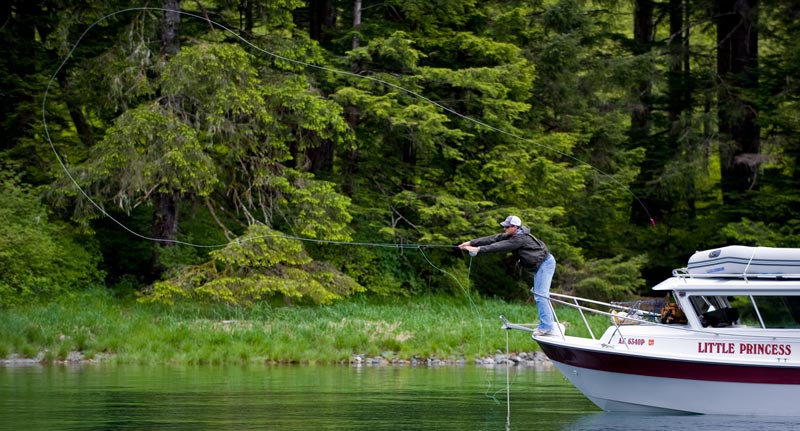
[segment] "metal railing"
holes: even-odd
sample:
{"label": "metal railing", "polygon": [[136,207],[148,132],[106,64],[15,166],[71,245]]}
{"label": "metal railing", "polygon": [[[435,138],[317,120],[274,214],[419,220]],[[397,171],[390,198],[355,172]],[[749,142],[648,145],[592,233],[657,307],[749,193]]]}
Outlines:
{"label": "metal railing", "polygon": [[[562,340],[566,338],[565,331],[561,331],[561,325],[553,304],[558,304],[578,310],[584,324],[592,340],[599,341],[605,345],[609,345],[614,336],[619,334],[623,345],[630,349],[627,343],[627,337],[623,336],[624,327],[635,325],[647,325],[668,328],[689,333],[701,333],[709,335],[724,335],[730,337],[739,337],[752,339],[791,340],[798,340],[798,330],[785,329],[786,333],[782,334],[774,332],[760,334],[748,331],[748,333],[735,333],[728,330],[719,330],[719,328],[694,328],[687,324],[673,324],[661,323],[660,313],[641,309],[620,303],[611,303],[557,293],[550,293],[548,299],[552,308],[558,334]],[[586,316],[587,313],[609,317],[609,326],[614,326],[615,330],[609,333],[609,338],[604,342],[595,335]],[[503,323],[503,329],[509,329],[520,330],[533,333],[535,329],[531,326],[509,322],[506,317],[501,315],[500,318]],[[768,331],[764,328],[748,327],[747,329],[763,330]],[[625,312],[624,316],[618,312]],[[611,311],[607,311],[598,308],[603,308]],[[634,303],[642,301],[631,301]]]}
{"label": "metal railing", "polygon": [[[559,293],[550,293],[548,298],[555,320],[558,334],[563,340],[566,335],[562,330],[558,315],[553,307],[553,303],[561,304],[578,310],[585,326],[592,340],[598,340],[593,331],[585,313],[589,312],[593,314],[608,316],[611,323],[616,326],[615,332],[611,334],[611,338],[617,333],[622,333],[620,327],[633,324],[663,325],[659,322],[648,320],[660,315],[651,311],[646,311],[627,305],[603,302]],[[503,322],[503,329],[512,329],[533,332],[534,328],[521,324],[510,323],[502,314],[500,318]],[[588,304],[608,308],[612,311],[604,311],[583,304]],[[614,313],[613,311],[620,311],[626,314]],[[627,341],[623,339],[623,344],[627,345]],[[642,301],[633,301],[633,303]]]}

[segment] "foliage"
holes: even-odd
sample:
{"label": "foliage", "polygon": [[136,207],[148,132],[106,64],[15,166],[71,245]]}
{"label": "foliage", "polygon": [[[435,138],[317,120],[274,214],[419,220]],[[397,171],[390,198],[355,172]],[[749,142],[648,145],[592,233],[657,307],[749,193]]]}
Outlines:
{"label": "foliage", "polygon": [[[85,280],[97,280],[100,265],[109,270],[109,283],[147,280],[147,263],[159,258],[169,274],[152,286],[145,299],[165,304],[187,299],[234,304],[260,304],[282,298],[296,302],[326,303],[361,292],[378,297],[407,296],[428,292],[470,293],[523,300],[529,287],[505,255],[472,260],[451,247],[467,239],[496,232],[498,220],[515,213],[548,245],[559,261],[554,288],[611,300],[642,291],[645,283],[657,281],[692,250],[732,243],[793,247],[798,239],[799,96],[796,10],[772,0],[759,7],[758,84],[745,87],[717,75],[717,18],[712,7],[660,8],[650,17],[631,3],[581,1],[388,1],[363,7],[361,25],[352,27],[352,10],[341,3],[274,0],[183,3],[184,9],[227,24],[232,34],[204,20],[182,16],[176,32],[180,48],[173,56],[162,53],[161,9],[122,9],[121,2],[67,1],[57,4],[13,0],[0,35],[5,55],[0,57],[0,79],[4,85],[2,154],[15,163],[4,190],[9,265],[16,274],[29,274],[3,286],[11,297],[82,288],[75,261],[86,263]],[[760,148],[736,159],[756,168],[751,188],[733,192],[721,186],[727,161],[719,121],[727,107],[719,102],[729,90],[742,95],[759,118]],[[45,142],[51,142],[79,184],[96,203],[138,232],[154,228],[162,210],[154,196],[174,196],[175,236],[186,242],[228,244],[219,250],[194,249],[148,250],[115,224],[102,218],[59,168]],[[24,269],[29,261],[67,273],[53,280],[36,279],[48,271]],[[646,41],[631,32],[632,20],[653,24]],[[41,192],[50,206],[32,205],[22,198]],[[46,124],[37,101],[48,82]],[[669,26],[685,18],[679,33]],[[106,16],[85,35],[86,25]],[[30,216],[49,221],[31,226]]]}
{"label": "foliage", "polygon": [[[151,103],[126,111],[107,132],[106,137],[94,150],[92,167],[86,175],[92,178],[89,188],[112,197],[113,201],[121,208],[128,210],[147,198],[154,192],[177,190],[182,193],[195,193],[199,196],[208,195],[216,182],[210,159],[203,151],[195,129],[191,128],[171,112],[159,104]],[[111,187],[105,194],[100,190],[103,186]]]}
{"label": "foliage", "polygon": [[219,250],[211,252],[211,260],[201,264],[178,269],[173,277],[156,283],[150,293],[142,297],[143,302],[173,304],[179,299],[190,298],[204,302],[218,302],[236,305],[250,305],[273,297],[324,304],[365,290],[349,277],[322,262],[312,260],[303,247],[302,242],[274,231],[263,225],[252,225],[244,235]]}
{"label": "foliage", "polygon": [[99,256],[91,238],[81,234],[63,222],[51,221],[46,207],[42,204],[36,191],[22,184],[6,171],[0,171],[2,198],[0,202],[0,265],[3,269],[0,273],[0,305],[18,304],[36,297],[51,297],[64,294],[76,289],[83,289],[102,283],[102,273],[98,270]]}
{"label": "foliage", "polygon": [[638,290],[645,284],[645,280],[641,277],[641,268],[646,262],[646,256],[640,256],[629,259],[620,256],[608,259],[599,259],[587,261],[573,276],[578,280],[574,287],[573,295],[606,302],[625,300],[635,295]]}
{"label": "foliage", "polygon": [[793,222],[784,226],[780,226],[770,225],[763,222],[757,222],[743,218],[741,222],[728,224],[722,229],[721,234],[723,244],[731,244],[746,245],[768,247],[796,247],[800,246],[800,238],[797,233],[798,229],[797,222]]}

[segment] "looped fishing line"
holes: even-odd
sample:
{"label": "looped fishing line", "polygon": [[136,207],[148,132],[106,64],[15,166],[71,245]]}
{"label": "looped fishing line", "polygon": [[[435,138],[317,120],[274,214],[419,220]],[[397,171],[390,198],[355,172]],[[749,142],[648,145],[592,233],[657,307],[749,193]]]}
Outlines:
{"label": "looped fishing line", "polygon": [[136,7],[119,10],[108,14],[96,20],[83,31],[51,77],[47,84],[42,102],[42,116],[44,132],[52,151],[65,174],[85,198],[106,217],[134,236],[150,241],[166,242],[201,248],[221,248],[230,243],[207,245],[169,239],[155,238],[144,235],[134,231],[108,213],[97,203],[89,195],[78,183],[72,175],[52,141],[47,124],[46,107],[49,91],[58,74],[68,61],[87,34],[98,24],[116,15],[142,11],[159,11],[176,13],[206,22],[232,35],[240,41],[262,53],[280,60],[307,67],[367,80],[373,81],[404,92],[418,98],[458,117],[484,127],[495,132],[528,142],[590,167],[597,172],[608,178],[629,193],[641,206],[654,226],[655,222],[642,202],[629,188],[610,175],[590,164],[573,156],[548,146],[498,128],[463,114],[430,99],[414,91],[378,78],[360,75],[352,72],[324,67],[285,57],[257,46],[228,27],[206,17],[189,12],[165,8],[151,7]]}
{"label": "looped fishing line", "polygon": [[[257,46],[231,29],[206,17],[183,11],[154,7],[137,7],[118,10],[108,14],[96,20],[83,31],[50,78],[46,87],[42,102],[42,118],[45,135],[50,146],[59,164],[69,179],[83,196],[99,211],[107,218],[111,220],[127,232],[141,239],[157,242],[165,242],[199,248],[219,248],[227,246],[232,243],[240,243],[266,237],[281,237],[300,241],[330,244],[407,249],[417,249],[428,263],[435,269],[448,275],[457,283],[467,297],[477,316],[477,308],[468,291],[457,277],[433,264],[424,252],[422,247],[431,248],[453,248],[451,244],[408,244],[357,242],[326,240],[300,237],[283,234],[263,235],[237,239],[231,242],[216,244],[200,244],[178,240],[156,238],[145,235],[135,231],[111,215],[84,190],[73,176],[63,159],[57,150],[48,130],[46,109],[49,92],[58,75],[87,34],[98,24],[114,16],[121,14],[140,11],[152,11],[173,12],[207,22],[229,33],[247,45],[265,54],[281,60],[308,67],[346,75],[358,78],[371,80],[404,91],[456,115],[465,118],[470,119],[417,93],[386,81],[345,71],[331,69],[282,56],[266,50]],[[480,345],[482,350],[484,334],[482,322],[479,317],[480,331]],[[470,257],[470,269],[472,260]]]}
{"label": "looped fishing line", "polygon": [[[654,220],[645,206],[635,193],[617,179],[589,163],[551,147],[513,133],[508,132],[458,112],[407,88],[370,76],[365,76],[350,72],[307,63],[280,55],[257,46],[228,27],[206,17],[184,11],[154,7],[135,7],[115,11],[101,17],[88,26],[78,38],[51,77],[47,84],[42,102],[42,119],[46,138],[59,164],[69,179],[83,196],[105,217],[111,220],[127,232],[141,239],[158,242],[166,242],[200,248],[220,248],[228,245],[232,242],[217,244],[201,244],[169,239],[155,238],[136,232],[112,216],[83,189],[72,175],[55,146],[49,132],[47,124],[46,106],[50,89],[58,74],[64,67],[87,34],[98,24],[114,16],[131,12],[150,11],[173,12],[206,22],[232,35],[243,43],[262,53],[280,60],[307,67],[361,79],[369,80],[404,92],[433,105],[457,117],[474,123],[487,129],[546,149],[580,164],[584,164],[616,184],[632,196],[645,212],[651,224],[656,225]],[[468,290],[457,277],[433,264],[424,252],[422,247],[454,247],[450,245],[397,244],[336,241],[304,238],[282,234],[266,236],[278,236],[301,241],[359,246],[399,248],[416,248],[431,266],[453,278],[468,298],[474,312],[478,315],[477,308]],[[482,352],[483,347],[484,329],[479,315],[478,318],[480,329],[480,347]],[[264,235],[234,240],[239,243],[265,237]],[[472,256],[470,256],[467,278],[468,283],[472,264]],[[507,429],[510,425],[510,397],[508,403],[508,416]],[[508,334],[506,334],[506,349],[508,352]],[[507,373],[507,390],[509,385]],[[496,400],[496,393],[492,398]]]}

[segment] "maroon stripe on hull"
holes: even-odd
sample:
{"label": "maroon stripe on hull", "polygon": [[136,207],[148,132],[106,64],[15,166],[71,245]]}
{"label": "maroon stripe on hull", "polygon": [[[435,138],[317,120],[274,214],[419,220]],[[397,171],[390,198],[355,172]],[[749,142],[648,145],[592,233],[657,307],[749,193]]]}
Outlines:
{"label": "maroon stripe on hull", "polygon": [[796,367],[774,366],[742,365],[683,360],[665,359],[611,352],[605,352],[560,345],[537,340],[543,351],[551,360],[572,366],[615,373],[682,379],[742,383],[783,384],[800,384],[800,368]]}

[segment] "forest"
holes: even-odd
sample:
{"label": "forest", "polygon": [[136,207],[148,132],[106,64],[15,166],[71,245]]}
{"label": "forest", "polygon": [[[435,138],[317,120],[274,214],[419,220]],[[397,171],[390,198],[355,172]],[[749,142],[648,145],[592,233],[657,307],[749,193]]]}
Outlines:
{"label": "forest", "polygon": [[2,83],[0,165],[0,307],[97,287],[167,306],[184,301],[233,304],[326,304],[354,297],[406,297],[431,293],[462,294],[463,288],[489,299],[526,300],[531,282],[508,255],[480,255],[474,258],[454,247],[467,239],[501,232],[498,222],[517,214],[559,261],[552,289],[600,300],[622,300],[645,294],[696,251],[732,244],[778,247],[800,247],[800,170],[800,3],[771,0],[204,0],[119,1],[115,0],[8,0],[0,8],[0,79]]}

